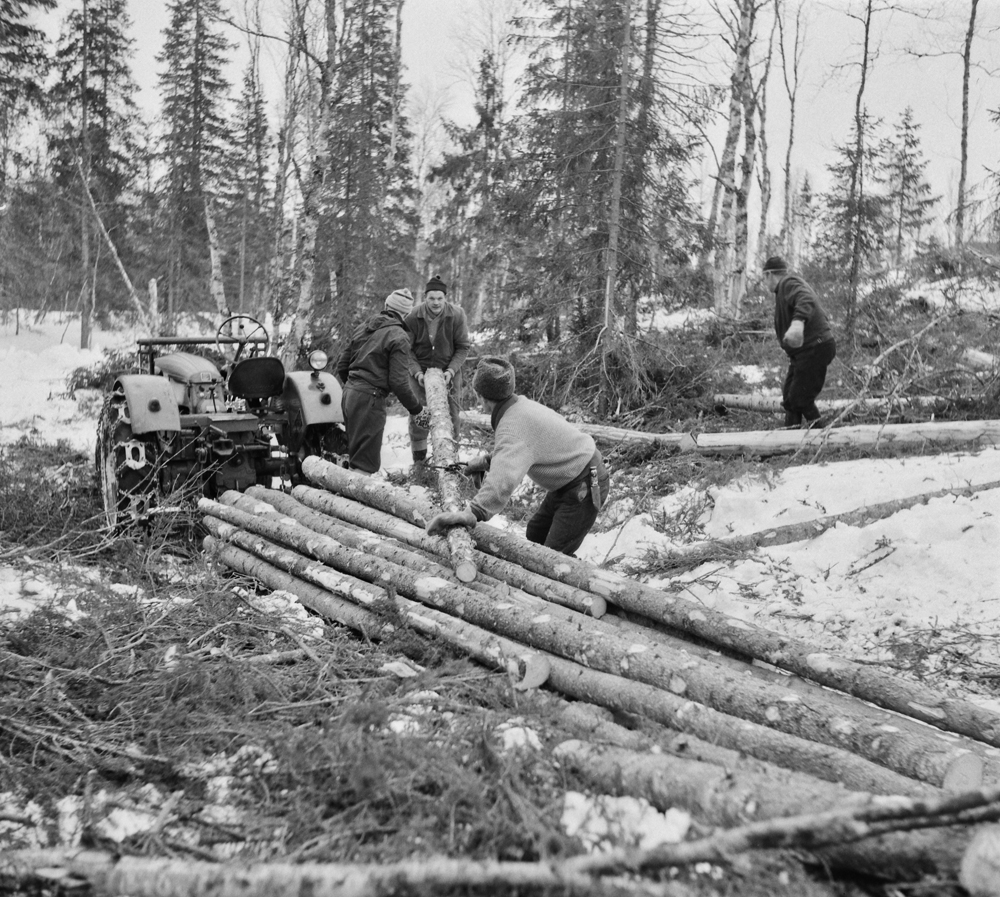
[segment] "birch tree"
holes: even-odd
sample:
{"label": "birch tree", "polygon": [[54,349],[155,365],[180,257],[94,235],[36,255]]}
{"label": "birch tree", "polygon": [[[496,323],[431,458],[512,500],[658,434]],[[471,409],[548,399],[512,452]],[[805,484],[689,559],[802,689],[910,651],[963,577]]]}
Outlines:
{"label": "birch tree", "polygon": [[781,61],[782,79],[789,106],[789,116],[788,137],[784,161],[782,232],[786,257],[793,265],[797,262],[792,216],[792,158],[796,132],[797,100],[801,82],[801,75],[808,21],[804,17],[804,3],[798,3],[795,8],[794,25],[791,36],[786,38],[786,23],[787,6],[778,0],[775,16],[779,32],[779,50]]}

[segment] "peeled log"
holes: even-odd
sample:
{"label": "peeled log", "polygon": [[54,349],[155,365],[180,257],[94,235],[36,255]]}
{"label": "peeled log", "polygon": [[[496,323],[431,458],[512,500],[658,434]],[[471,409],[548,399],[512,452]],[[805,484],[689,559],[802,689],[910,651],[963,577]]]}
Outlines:
{"label": "peeled log", "polygon": [[[604,598],[627,611],[637,613],[746,656],[754,657],[819,683],[937,727],[994,746],[1000,746],[1000,715],[966,701],[946,697],[916,683],[891,676],[876,668],[825,653],[803,641],[734,618],[681,597],[595,567],[486,524],[478,524],[472,535],[479,549],[556,580]],[[336,484],[344,480],[356,492],[352,497],[422,527],[426,521],[418,504],[403,491],[384,483],[379,490],[356,489],[344,474],[349,473],[315,457],[305,461],[307,476],[315,481],[314,473],[324,475],[327,487],[339,492]],[[985,755],[995,761],[1000,753],[988,750]],[[355,475],[357,481],[369,478]]]}
{"label": "peeled log", "polygon": [[594,619],[585,627],[560,617],[554,605],[548,614],[523,605],[515,596],[502,603],[487,599],[467,587],[356,551],[289,521],[291,525],[250,514],[207,499],[199,500],[198,509],[233,525],[288,545],[362,579],[377,582],[391,582],[400,594],[433,606],[516,641],[599,669],[664,688],[733,715],[812,740],[848,749],[901,773],[937,785],[973,787],[981,782],[983,762],[977,755],[951,746],[944,735],[930,729],[924,738],[883,722],[876,711],[860,702],[849,712],[821,694],[811,694],[807,704],[800,695],[735,675],[730,671],[683,653],[665,650],[653,642],[620,638],[614,627]]}
{"label": "peeled log", "polygon": [[[678,805],[695,814],[699,821],[729,828],[756,821],[798,816],[815,817],[823,812],[861,810],[879,800],[868,793],[849,793],[828,784],[782,771],[729,770],[697,761],[663,754],[638,753],[615,747],[596,747],[577,740],[558,745],[555,754],[600,791],[643,797],[662,811]],[[888,833],[862,840],[817,848],[815,854],[838,867],[886,878],[912,880],[928,874],[954,878],[973,830],[967,826],[951,826],[926,830]],[[831,825],[829,835],[836,841],[836,827]],[[792,846],[793,842],[758,846]]]}
{"label": "peeled log", "polygon": [[[654,433],[587,423],[574,422],[574,426],[583,432],[592,436],[597,442],[613,445],[630,444],[662,446],[684,452],[694,448],[695,440],[690,433]],[[471,425],[483,430],[493,430],[489,415],[476,412],[464,411],[461,418]]]}
{"label": "peeled log", "polygon": [[697,434],[695,450],[698,454],[724,455],[747,454],[764,456],[813,449],[847,447],[879,447],[909,445],[948,447],[971,445],[975,447],[1000,444],[1000,421],[992,420],[974,421],[946,421],[919,423],[859,425],[824,429],[786,430],[782,429],[721,433]]}
{"label": "peeled log", "polygon": [[[242,566],[271,571],[285,578],[288,592],[297,596],[324,596],[318,607],[330,607],[342,602],[338,594],[368,607],[388,597],[384,591],[251,533],[209,516],[204,522],[213,535],[206,538],[207,545],[218,552],[221,561],[230,566],[233,559]],[[486,666],[506,672],[518,690],[541,687],[547,678],[549,670],[548,658],[542,653],[471,625],[456,618],[395,595],[394,600],[408,626],[424,635],[437,638],[452,645]],[[351,604],[356,616],[344,624],[364,633],[393,628],[372,613]],[[351,624],[364,619],[371,619],[370,630]]]}
{"label": "peeled log", "polygon": [[[821,413],[837,412],[848,409],[889,411],[909,408],[936,409],[945,407],[949,402],[948,398],[935,396],[889,396],[877,397],[849,399],[817,399],[816,404]],[[781,396],[754,394],[719,394],[714,396],[715,410],[723,412],[729,409],[736,409],[778,413],[783,411]]]}
{"label": "peeled log", "polygon": [[[458,456],[448,398],[448,390],[442,370],[430,368],[425,371],[424,386],[432,421],[430,432],[432,451],[432,462],[438,473],[438,488],[442,510],[450,512],[462,510],[465,504],[454,468],[458,461]],[[462,527],[454,527],[446,534],[451,554],[451,566],[460,582],[469,583],[475,580],[477,574],[474,545],[468,530]]]}
{"label": "peeled log", "polygon": [[[292,489],[292,496],[310,508],[355,526],[396,540],[438,557],[449,557],[438,537],[429,536],[423,528],[384,511],[361,504],[348,498],[308,486],[299,486]],[[544,575],[526,569],[521,565],[477,551],[475,557],[477,569],[497,580],[502,581],[539,597],[599,618],[606,613],[606,603],[603,598],[590,592],[554,580]],[[257,491],[262,487],[251,487],[246,493],[268,500],[265,494],[272,490]]]}

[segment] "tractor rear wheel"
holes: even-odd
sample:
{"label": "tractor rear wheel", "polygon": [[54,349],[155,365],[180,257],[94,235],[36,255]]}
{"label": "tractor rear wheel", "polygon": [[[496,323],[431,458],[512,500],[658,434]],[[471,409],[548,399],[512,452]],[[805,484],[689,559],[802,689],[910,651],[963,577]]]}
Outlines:
{"label": "tractor rear wheel", "polygon": [[157,446],[154,435],[133,435],[125,396],[117,392],[106,397],[99,419],[96,453],[97,476],[107,525],[112,532],[147,521],[150,509],[156,505],[159,493],[156,464]]}

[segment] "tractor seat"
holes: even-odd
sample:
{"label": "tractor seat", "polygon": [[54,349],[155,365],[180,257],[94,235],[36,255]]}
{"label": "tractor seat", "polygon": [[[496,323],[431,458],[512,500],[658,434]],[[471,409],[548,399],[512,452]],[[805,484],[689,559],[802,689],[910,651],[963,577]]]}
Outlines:
{"label": "tractor seat", "polygon": [[242,360],[236,364],[229,376],[228,383],[228,391],[232,396],[249,400],[259,400],[281,395],[284,388],[285,370],[281,361],[274,357],[255,357]]}

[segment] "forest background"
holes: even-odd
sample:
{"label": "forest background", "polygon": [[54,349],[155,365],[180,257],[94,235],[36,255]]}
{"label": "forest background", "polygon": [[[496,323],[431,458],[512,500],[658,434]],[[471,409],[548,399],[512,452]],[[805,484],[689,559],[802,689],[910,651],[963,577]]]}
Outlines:
{"label": "forest background", "polygon": [[[246,0],[170,0],[156,47],[151,47],[146,3],[136,29],[126,0],[24,0],[0,10],[0,229],[6,250],[0,262],[0,307],[78,310],[84,347],[95,323],[137,317],[150,332],[171,333],[182,315],[249,312],[276,324],[286,361],[313,347],[336,353],[346,334],[402,283],[418,291],[430,273],[441,273],[477,328],[491,332],[499,350],[548,343],[523,372],[533,394],[561,402],[575,389],[604,417],[642,407],[697,364],[644,325],[661,309],[713,307],[717,337],[766,324],[756,275],[764,257],[780,251],[820,289],[837,320],[842,354],[878,344],[880,327],[915,281],[990,273],[1000,225],[1000,183],[984,145],[1000,121],[1000,110],[990,108],[996,11],[974,0],[952,3],[747,0],[678,3],[661,0],[472,0],[456,6],[409,0],[289,0],[279,6]],[[436,77],[411,88],[407,59],[415,69],[429,59]],[[460,9],[461,38],[441,29],[441,14]],[[924,119],[933,121],[930,157],[925,150]],[[908,104],[915,85],[926,104]]]}

